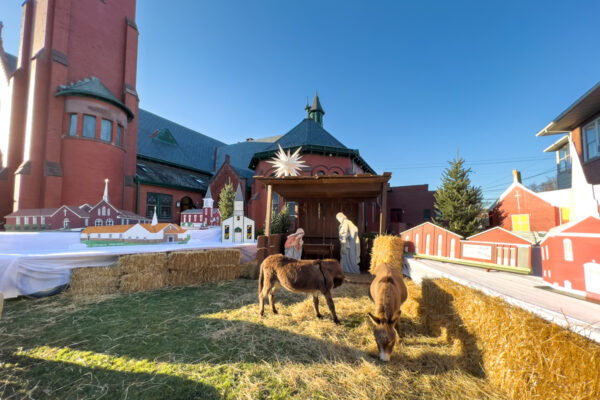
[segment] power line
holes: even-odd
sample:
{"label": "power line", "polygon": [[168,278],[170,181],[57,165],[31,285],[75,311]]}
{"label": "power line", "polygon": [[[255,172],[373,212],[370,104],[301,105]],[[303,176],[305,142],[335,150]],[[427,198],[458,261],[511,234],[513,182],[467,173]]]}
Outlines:
{"label": "power line", "polygon": [[[486,160],[466,161],[464,166],[492,165],[520,162],[537,161],[548,159],[547,157],[543,156],[531,157],[509,158],[500,159],[492,160]],[[433,163],[435,164],[427,163],[416,164],[401,166],[390,167],[382,168],[387,170],[404,169],[416,169],[437,168],[446,167],[449,165],[447,161],[446,163]]]}

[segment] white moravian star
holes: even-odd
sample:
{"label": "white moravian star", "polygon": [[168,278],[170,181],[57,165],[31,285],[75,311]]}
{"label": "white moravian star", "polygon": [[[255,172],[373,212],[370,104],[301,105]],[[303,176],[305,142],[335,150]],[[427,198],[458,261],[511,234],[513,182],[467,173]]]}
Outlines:
{"label": "white moravian star", "polygon": [[302,168],[306,167],[305,162],[301,160],[301,156],[299,155],[301,147],[297,149],[294,153],[290,155],[289,149],[286,155],[285,151],[281,147],[279,144],[279,151],[276,155],[271,161],[267,161],[275,166],[276,170],[276,177],[289,176],[299,176]]}

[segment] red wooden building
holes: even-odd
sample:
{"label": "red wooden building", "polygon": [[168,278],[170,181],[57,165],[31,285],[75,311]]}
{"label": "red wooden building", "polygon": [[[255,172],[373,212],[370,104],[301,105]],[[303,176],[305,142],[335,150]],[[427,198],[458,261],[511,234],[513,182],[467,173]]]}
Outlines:
{"label": "red wooden building", "polygon": [[591,216],[582,220],[557,227],[550,231],[540,244],[542,256],[542,263],[543,279],[547,282],[559,287],[582,294],[590,298],[600,300],[600,218]]}
{"label": "red wooden building", "polygon": [[478,261],[505,266],[524,268],[531,269],[532,261],[532,250],[533,242],[521,236],[500,227],[495,227],[485,231],[471,236],[461,242],[461,258],[465,260]]}
{"label": "red wooden building", "polygon": [[460,235],[438,226],[430,222],[426,222],[400,233],[400,237],[405,241],[405,250],[408,252],[435,256],[439,257],[456,258],[460,258],[460,243],[463,238]]}
{"label": "red wooden building", "polygon": [[568,206],[569,196],[562,196],[563,191],[536,193],[524,186],[521,182],[519,171],[513,171],[513,182],[500,196],[489,212],[490,220],[490,226],[499,226],[507,230],[518,232],[525,231],[546,232],[556,226],[568,221]]}

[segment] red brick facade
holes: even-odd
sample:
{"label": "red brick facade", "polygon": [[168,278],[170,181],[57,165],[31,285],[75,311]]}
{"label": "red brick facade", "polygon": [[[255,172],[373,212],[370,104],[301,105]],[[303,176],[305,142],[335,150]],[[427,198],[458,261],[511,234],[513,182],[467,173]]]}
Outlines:
{"label": "red brick facade", "polygon": [[[157,210],[159,222],[171,222],[175,221],[179,222],[181,219],[182,203],[186,197],[189,197],[192,201],[194,208],[202,208],[203,204],[202,200],[203,198],[202,193],[195,193],[188,191],[142,184],[139,185],[138,198],[137,213],[142,216],[147,216],[149,211],[148,204],[148,194],[162,194],[171,196],[171,200],[169,204],[170,208],[170,217],[166,218],[161,214],[161,210]],[[154,209],[151,205],[149,209]]]}
{"label": "red brick facade", "polygon": [[211,180],[210,184],[209,184],[211,192],[213,196],[214,203],[214,207],[218,209],[219,196],[224,186],[230,182],[233,186],[235,192],[239,184],[242,189],[242,193],[244,196],[244,201],[245,213],[248,214],[248,194],[246,189],[247,187],[247,179],[240,176],[235,169],[231,166],[229,156],[227,155],[223,164],[215,174]]}
{"label": "red brick facade", "polygon": [[[23,3],[23,20],[20,55],[12,81],[13,91],[6,180],[0,180],[0,215],[4,216],[18,209],[49,208],[69,204],[91,203],[101,195],[102,179],[109,178],[112,183],[110,195],[113,204],[126,210],[135,211],[135,187],[134,183],[137,140],[137,119],[138,100],[136,90],[137,47],[138,33],[135,21],[136,0],[107,1],[85,0],[76,1],[28,0]],[[55,96],[59,87],[93,77],[97,77],[123,107],[119,108],[110,102],[86,96]],[[89,138],[82,135],[83,114],[96,117],[95,138]],[[100,139],[101,124],[103,119],[111,122],[111,138],[107,142]],[[77,130],[74,136],[69,135],[71,115],[77,115]],[[116,144],[117,126],[122,126],[123,138],[121,145]],[[134,115],[129,119],[125,107]]]}

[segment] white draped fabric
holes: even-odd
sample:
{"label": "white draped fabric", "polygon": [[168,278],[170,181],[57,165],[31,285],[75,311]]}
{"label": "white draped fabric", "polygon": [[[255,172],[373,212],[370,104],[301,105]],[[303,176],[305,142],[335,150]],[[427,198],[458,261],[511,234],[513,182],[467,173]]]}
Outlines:
{"label": "white draped fabric", "polygon": [[0,291],[7,299],[51,289],[69,282],[71,268],[94,266],[107,266],[117,262],[118,256],[129,254],[163,252],[230,247],[240,248],[242,255],[242,263],[253,260],[256,255],[256,244],[224,244],[220,241],[221,233],[220,228],[202,230],[190,230],[191,240],[185,244],[164,244],[94,247],[88,247],[80,242],[80,232],[26,232],[20,233],[0,232]]}

